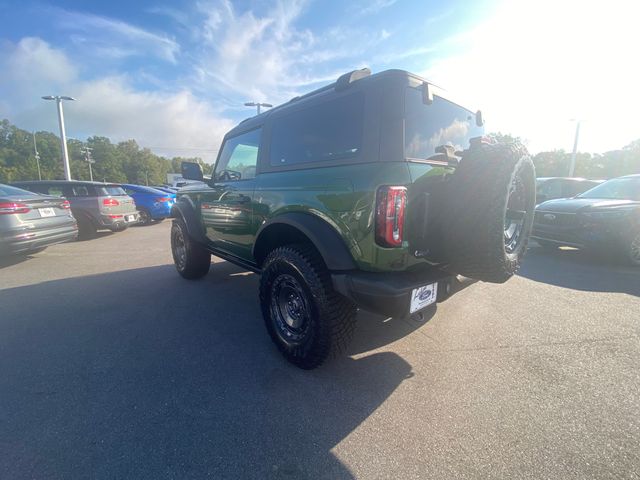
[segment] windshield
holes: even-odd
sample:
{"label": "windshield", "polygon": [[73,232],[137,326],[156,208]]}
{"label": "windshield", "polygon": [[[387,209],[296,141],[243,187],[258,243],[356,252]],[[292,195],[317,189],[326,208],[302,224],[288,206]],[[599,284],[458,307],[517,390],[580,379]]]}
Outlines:
{"label": "windshield", "polygon": [[405,157],[409,159],[425,159],[435,154],[437,146],[446,145],[451,145],[457,150],[463,150],[469,146],[469,139],[484,135],[484,128],[476,125],[475,114],[453,103],[438,96],[434,96],[432,105],[428,105],[423,102],[422,91],[416,88],[407,88],[405,96]]}
{"label": "windshield", "polygon": [[625,178],[618,178],[607,181],[597,186],[578,196],[579,198],[602,199],[615,199],[640,201],[640,177],[629,177]]}

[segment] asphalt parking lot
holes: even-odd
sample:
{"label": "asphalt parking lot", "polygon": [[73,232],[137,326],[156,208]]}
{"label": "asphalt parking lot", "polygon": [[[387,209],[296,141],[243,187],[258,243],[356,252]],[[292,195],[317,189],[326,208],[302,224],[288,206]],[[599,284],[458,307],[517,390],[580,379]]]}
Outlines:
{"label": "asphalt parking lot", "polygon": [[598,478],[640,478],[640,272],[571,250],[548,254],[533,246],[521,274],[504,285],[475,283],[429,313],[424,321],[385,319],[361,311],[350,354],[313,371],[300,371],[283,360],[264,331],[257,300],[257,277],[218,259],[205,279],[192,282],[181,279],[174,270],[168,245],[169,221],[87,241],[54,246],[23,261],[5,261],[0,268],[0,479],[134,478],[139,479],[236,478],[338,479],[343,478]]}

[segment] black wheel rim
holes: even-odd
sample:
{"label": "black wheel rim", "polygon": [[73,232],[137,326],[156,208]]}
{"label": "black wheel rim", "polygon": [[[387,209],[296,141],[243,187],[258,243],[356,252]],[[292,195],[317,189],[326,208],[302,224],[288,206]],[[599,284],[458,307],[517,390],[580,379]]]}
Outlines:
{"label": "black wheel rim", "polygon": [[529,209],[527,199],[527,190],[525,184],[519,176],[516,176],[510,185],[504,222],[504,244],[506,253],[514,253],[520,246],[525,237],[523,234],[526,220]]}
{"label": "black wheel rim", "polygon": [[309,309],[306,294],[297,279],[291,275],[287,274],[281,274],[274,281],[271,288],[271,301],[270,303],[271,315],[277,334],[285,343],[292,344],[300,343],[305,337],[308,332],[310,323]]}
{"label": "black wheel rim", "polygon": [[184,236],[182,230],[178,227],[174,228],[172,237],[174,260],[178,269],[183,270],[186,263],[186,246]]}
{"label": "black wheel rim", "polygon": [[139,211],[140,222],[143,224],[147,224],[150,222],[150,218],[149,214],[145,211]]}

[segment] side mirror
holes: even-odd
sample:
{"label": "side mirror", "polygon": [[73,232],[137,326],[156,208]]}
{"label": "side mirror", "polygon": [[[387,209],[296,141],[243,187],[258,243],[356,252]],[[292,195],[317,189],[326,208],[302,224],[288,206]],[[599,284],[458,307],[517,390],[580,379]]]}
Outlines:
{"label": "side mirror", "polygon": [[202,167],[199,163],[189,162],[181,162],[181,173],[183,178],[189,180],[203,181],[203,171]]}

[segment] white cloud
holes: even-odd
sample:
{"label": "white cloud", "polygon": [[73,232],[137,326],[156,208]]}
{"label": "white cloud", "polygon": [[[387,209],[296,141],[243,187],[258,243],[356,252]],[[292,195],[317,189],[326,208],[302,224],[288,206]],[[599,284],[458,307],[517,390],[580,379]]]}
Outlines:
{"label": "white cloud", "polygon": [[153,33],[123,21],[91,14],[53,8],[51,11],[57,26],[67,31],[77,32],[70,37],[73,42],[86,48],[90,48],[113,57],[124,56],[139,56],[150,55],[172,63],[176,63],[176,58],[181,48],[176,41],[166,36]]}
{"label": "white cloud", "polygon": [[489,129],[512,133],[527,138],[532,151],[560,148],[571,150],[574,125],[568,120],[578,117],[586,120],[582,126],[580,150],[594,152],[619,148],[640,136],[637,119],[640,114],[640,95],[636,94],[640,76],[632,48],[640,43],[640,38],[635,24],[640,12],[637,3],[612,0],[605,8],[588,2],[543,0],[536,2],[506,2],[497,9],[488,22],[467,33],[450,39],[447,50],[459,53],[435,59],[423,73],[426,78],[450,90],[468,106],[483,109]]}
{"label": "white cloud", "polygon": [[11,94],[0,107],[0,118],[7,118],[22,128],[57,131],[57,119],[53,105],[40,99],[44,94],[62,94],[75,96],[78,101],[65,103],[65,116],[68,136],[77,138],[92,135],[108,136],[115,142],[133,138],[142,146],[156,147],[155,152],[164,155],[201,156],[207,161],[211,162],[223,135],[234,124],[208,103],[197,98],[186,88],[173,91],[140,91],[133,88],[127,76],[112,76],[91,80],[84,80],[79,77],[77,69],[62,51],[53,48],[39,38],[26,38],[15,44],[5,43],[0,51],[0,71],[11,73],[0,77],[0,90]]}

